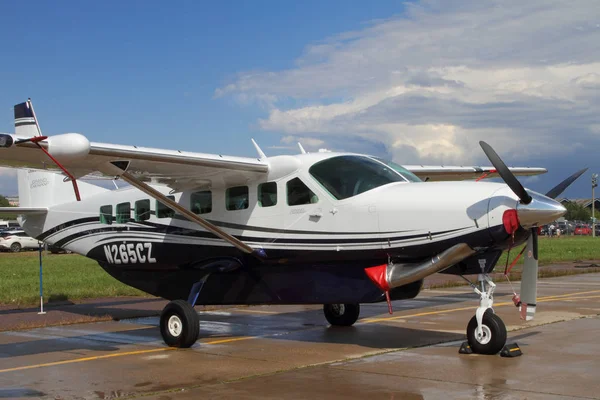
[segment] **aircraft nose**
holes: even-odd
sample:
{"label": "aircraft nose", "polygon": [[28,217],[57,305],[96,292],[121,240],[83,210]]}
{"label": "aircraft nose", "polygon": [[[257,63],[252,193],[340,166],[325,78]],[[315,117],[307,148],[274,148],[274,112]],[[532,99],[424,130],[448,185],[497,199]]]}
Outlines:
{"label": "aircraft nose", "polygon": [[562,204],[544,195],[528,190],[528,193],[532,196],[532,201],[528,204],[518,204],[517,211],[520,224],[523,228],[530,228],[536,226],[541,226],[549,223],[564,215],[567,210]]}

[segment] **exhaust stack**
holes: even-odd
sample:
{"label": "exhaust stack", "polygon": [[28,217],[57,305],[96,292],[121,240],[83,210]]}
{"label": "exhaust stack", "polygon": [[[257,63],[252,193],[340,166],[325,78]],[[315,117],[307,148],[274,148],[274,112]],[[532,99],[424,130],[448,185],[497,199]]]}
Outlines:
{"label": "exhaust stack", "polygon": [[365,272],[368,276],[382,291],[387,292],[391,289],[411,283],[422,279],[431,274],[442,271],[474,254],[476,252],[465,243],[461,243],[455,245],[426,261],[420,264],[385,264],[369,268],[365,268]]}

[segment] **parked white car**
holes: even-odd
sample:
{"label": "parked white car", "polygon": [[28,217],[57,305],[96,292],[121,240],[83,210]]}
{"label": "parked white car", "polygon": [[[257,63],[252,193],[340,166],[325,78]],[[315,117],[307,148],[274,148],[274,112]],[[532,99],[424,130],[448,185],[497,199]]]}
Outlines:
{"label": "parked white car", "polygon": [[39,247],[38,240],[30,237],[22,230],[5,230],[0,233],[0,250],[9,250],[13,252],[18,252],[24,249],[36,249]]}

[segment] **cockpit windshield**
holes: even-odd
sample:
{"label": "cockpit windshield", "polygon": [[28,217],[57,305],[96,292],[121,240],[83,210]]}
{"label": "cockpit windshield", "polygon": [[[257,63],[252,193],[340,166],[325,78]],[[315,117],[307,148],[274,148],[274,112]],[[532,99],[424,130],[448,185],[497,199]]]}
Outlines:
{"label": "cockpit windshield", "polygon": [[345,199],[393,182],[406,182],[403,176],[396,172],[393,167],[378,162],[368,157],[360,156],[348,155],[329,158],[317,163],[310,167],[309,172],[332,196],[339,200]]}
{"label": "cockpit windshield", "polygon": [[383,163],[387,165],[403,176],[406,179],[411,182],[422,182],[422,180],[414,174],[403,167],[402,166],[391,161],[386,160],[378,157],[374,157],[374,158]]}

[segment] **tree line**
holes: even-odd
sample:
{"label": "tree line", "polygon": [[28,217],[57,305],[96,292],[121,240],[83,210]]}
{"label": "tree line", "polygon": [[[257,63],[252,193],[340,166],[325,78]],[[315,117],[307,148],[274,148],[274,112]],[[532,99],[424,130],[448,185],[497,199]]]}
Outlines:
{"label": "tree line", "polygon": [[[591,209],[588,208],[576,203],[569,203],[563,204],[567,210],[567,212],[564,217],[568,220],[577,220],[586,222],[591,220]],[[595,209],[595,216],[597,219],[600,218],[600,211]]]}

